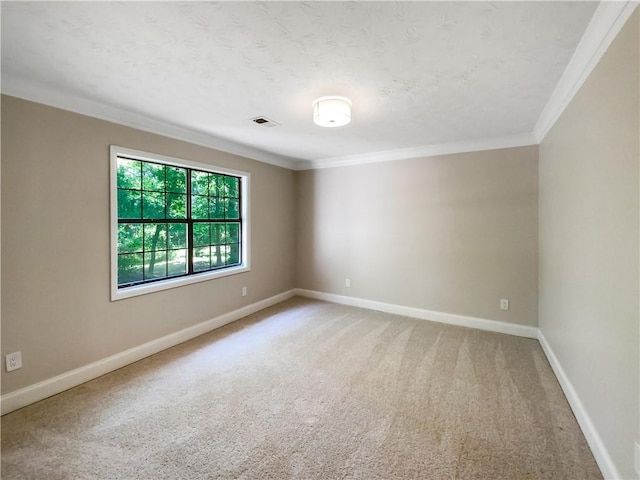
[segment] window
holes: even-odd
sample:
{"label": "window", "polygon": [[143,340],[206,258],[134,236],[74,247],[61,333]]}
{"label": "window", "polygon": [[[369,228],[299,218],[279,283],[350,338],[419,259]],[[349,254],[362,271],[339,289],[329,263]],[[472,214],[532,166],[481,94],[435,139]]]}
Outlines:
{"label": "window", "polygon": [[249,175],[245,173],[111,146],[111,251],[112,300],[124,298],[242,272],[249,270],[248,253],[248,226],[247,211]]}

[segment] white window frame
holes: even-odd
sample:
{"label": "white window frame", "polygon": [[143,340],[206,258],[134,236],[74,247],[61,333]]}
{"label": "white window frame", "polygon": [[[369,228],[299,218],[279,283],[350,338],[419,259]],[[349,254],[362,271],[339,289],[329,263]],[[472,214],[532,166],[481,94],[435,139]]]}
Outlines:
{"label": "white window frame", "polygon": [[[111,254],[111,301],[114,301],[206,281],[250,271],[250,250],[249,246],[250,232],[250,173],[242,171],[145,152],[118,146],[110,145],[110,232]],[[241,252],[242,264],[217,270],[193,274],[182,277],[156,281],[152,283],[120,288],[118,286],[118,209],[117,180],[117,159],[120,155],[137,160],[154,162],[178,167],[191,168],[208,172],[233,175],[241,178],[241,215],[242,219],[241,238]]]}

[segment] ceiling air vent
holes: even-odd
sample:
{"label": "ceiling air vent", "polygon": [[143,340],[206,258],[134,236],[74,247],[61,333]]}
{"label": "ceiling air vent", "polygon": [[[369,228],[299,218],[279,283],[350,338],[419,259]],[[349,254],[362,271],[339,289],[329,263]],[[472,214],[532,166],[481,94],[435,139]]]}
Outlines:
{"label": "ceiling air vent", "polygon": [[261,126],[266,127],[272,127],[279,126],[280,124],[276,122],[265,117],[255,117],[257,118],[252,118],[251,121]]}

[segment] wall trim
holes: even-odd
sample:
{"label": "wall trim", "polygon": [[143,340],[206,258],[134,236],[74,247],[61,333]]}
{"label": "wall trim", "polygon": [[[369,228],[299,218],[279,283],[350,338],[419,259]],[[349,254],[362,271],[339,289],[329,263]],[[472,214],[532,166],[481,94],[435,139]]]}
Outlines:
{"label": "wall trim", "polygon": [[509,136],[421,146],[362,154],[306,160],[289,157],[231,141],[214,135],[183,127],[142,114],[79,96],[72,93],[55,90],[48,85],[17,77],[8,73],[3,74],[2,93],[8,95],[89,116],[121,125],[237,155],[293,170],[304,170],[365,164],[449,154],[498,149],[539,144],[550,130],[597,64],[609,46],[638,5],[638,0],[600,2],[571,59],[531,132]]}
{"label": "wall trim", "polygon": [[538,339],[567,399],[590,448],[601,471],[605,479],[618,479],[622,478],[617,469],[604,443],[590,417],[586,409],[558,359],[543,333],[539,330]]}
{"label": "wall trim", "polygon": [[454,314],[446,313],[352,297],[304,289],[297,288],[293,290],[295,295],[346,305],[380,311],[388,313],[409,316],[414,318],[494,332],[529,338],[538,340],[566,397],[599,467],[605,479],[620,479],[621,477],[605,445],[577,393],[555,354],[543,334],[538,328],[534,327]]}
{"label": "wall trim", "polygon": [[[3,415],[69,389],[211,331],[269,307],[287,300],[297,295],[329,302],[412,317],[418,319],[529,338],[538,340],[557,378],[600,469],[607,480],[621,478],[615,465],[584,406],[558,359],[543,334],[538,328],[486,319],[442,312],[311,290],[295,288],[262,300],[116,354],[4,395],[0,399],[0,413]],[[636,443],[636,451],[640,447]]]}
{"label": "wall trim", "polygon": [[315,160],[300,160],[296,170],[306,170],[349,166],[428,157],[453,154],[510,148],[534,145],[539,144],[533,134],[522,134],[509,136],[475,140],[429,145],[400,149],[345,156],[324,158]]}
{"label": "wall trim", "polygon": [[515,324],[480,318],[440,312],[359,298],[296,288],[293,294],[340,304],[380,311],[388,313],[407,316],[419,319],[460,326],[529,338],[538,339],[538,328],[529,326]]}
{"label": "wall trim", "polygon": [[0,399],[0,409],[2,415],[16,410],[23,407],[64,391],[174,346],[238,320],[246,316],[286,300],[294,296],[294,290],[290,290],[240,308],[195,325],[132,348],[95,362],[89,364],[4,395]]}
{"label": "wall trim", "polygon": [[262,150],[199,131],[179,126],[165,121],[154,119],[147,115],[133,112],[90,99],[80,97],[70,92],[54,91],[51,87],[40,85],[35,82],[8,74],[3,72],[2,87],[3,94],[65,110],[143,131],[236,155],[273,165],[293,170],[297,168],[298,160],[285,156]]}
{"label": "wall trim", "polygon": [[533,131],[533,135],[539,144],[562,114],[568,105],[592,72],[608,48],[638,5],[638,0],[626,0],[624,1],[604,1],[600,2],[593,15],[564,72],[537,121]]}

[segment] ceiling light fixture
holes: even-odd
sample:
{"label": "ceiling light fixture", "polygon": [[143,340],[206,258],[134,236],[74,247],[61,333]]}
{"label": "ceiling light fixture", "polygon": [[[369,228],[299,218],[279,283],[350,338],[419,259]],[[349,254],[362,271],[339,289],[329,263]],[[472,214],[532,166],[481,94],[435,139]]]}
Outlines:
{"label": "ceiling light fixture", "polygon": [[314,123],[323,127],[337,127],[347,125],[351,120],[351,100],[345,97],[335,96],[325,96],[317,99],[313,102],[313,111]]}

